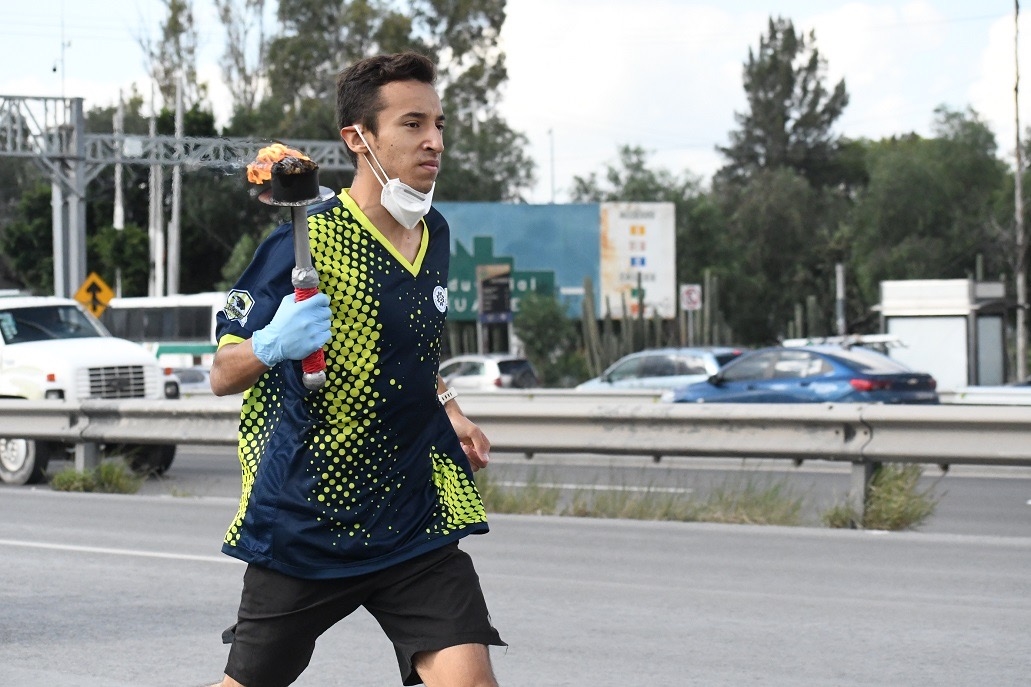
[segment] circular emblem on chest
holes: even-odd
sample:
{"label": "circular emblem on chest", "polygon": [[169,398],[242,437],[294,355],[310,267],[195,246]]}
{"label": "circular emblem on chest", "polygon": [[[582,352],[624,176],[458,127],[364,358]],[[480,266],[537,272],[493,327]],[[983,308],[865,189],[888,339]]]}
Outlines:
{"label": "circular emblem on chest", "polygon": [[447,311],[448,302],[447,289],[444,287],[439,285],[434,288],[432,297],[434,305],[435,305],[439,312],[444,313]]}

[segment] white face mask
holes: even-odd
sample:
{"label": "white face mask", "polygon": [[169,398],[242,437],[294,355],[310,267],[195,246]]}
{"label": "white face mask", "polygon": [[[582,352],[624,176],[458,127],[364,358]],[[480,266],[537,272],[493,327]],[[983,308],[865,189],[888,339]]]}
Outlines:
{"label": "white face mask", "polygon": [[[368,149],[375,166],[370,164],[370,169],[382,186],[381,199],[381,204],[396,221],[407,229],[415,229],[431,207],[433,191],[435,187],[435,183],[427,193],[422,193],[402,182],[397,178],[390,179],[382,166],[371,150],[359,127],[355,124],[354,129]],[[379,167],[382,177],[377,173],[375,167]]]}

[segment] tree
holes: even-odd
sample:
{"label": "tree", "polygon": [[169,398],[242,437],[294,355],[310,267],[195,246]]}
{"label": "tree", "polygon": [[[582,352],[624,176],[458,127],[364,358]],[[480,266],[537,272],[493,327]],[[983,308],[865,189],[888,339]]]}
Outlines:
{"label": "tree", "polygon": [[129,224],[119,231],[110,225],[103,227],[91,237],[88,243],[88,253],[94,256],[90,269],[110,279],[120,272],[123,295],[145,295],[148,289],[149,275],[149,237],[147,231],[133,224]]}
{"label": "tree", "polygon": [[168,13],[161,27],[161,38],[156,43],[146,37],[139,39],[148,63],[148,71],[156,84],[165,104],[171,107],[175,106],[177,84],[181,83],[184,107],[189,108],[206,98],[206,85],[197,79],[196,58],[198,41],[191,0],[161,0]]}
{"label": "tree", "polygon": [[750,50],[744,69],[744,87],[748,103],[748,112],[734,114],[740,129],[730,133],[731,146],[718,148],[729,160],[717,174],[717,180],[740,183],[758,171],[784,168],[795,170],[817,187],[840,183],[844,172],[837,165],[836,154],[839,142],[830,129],[850,100],[842,79],[829,92],[824,85],[826,63],[816,47],[815,32],[797,34],[791,20],[770,17],[767,34],[761,37],[758,54]]}
{"label": "tree", "polygon": [[53,241],[50,185],[40,183],[22,194],[17,203],[14,219],[5,227],[0,237],[0,252],[9,262],[13,276],[20,286],[40,295],[53,293]]}
{"label": "tree", "polygon": [[[250,199],[246,185],[239,176],[228,176],[223,172],[210,169],[196,169],[184,174],[180,248],[180,283],[182,292],[191,293],[213,289],[220,276],[221,267],[228,258],[238,238],[253,225],[269,222],[272,212],[265,206]],[[89,258],[97,261],[94,270],[106,265],[105,277],[112,278],[115,265],[122,268],[123,295],[146,295],[148,279],[133,279],[126,276],[150,269],[150,251],[117,253],[108,245],[117,238],[130,242],[134,238],[131,234],[104,236],[113,215],[114,179],[113,167],[107,167],[92,182],[88,199],[87,232],[94,249]],[[127,226],[145,227],[149,225],[149,169],[141,165],[124,165],[123,169],[124,213]],[[213,113],[196,104],[184,113],[184,135],[194,137],[213,137],[217,135]],[[145,134],[149,128],[149,118],[142,113],[143,98],[133,90],[124,106],[124,128],[127,133]],[[87,131],[111,131],[115,107],[91,109],[86,115]],[[157,130],[160,135],[174,134],[174,113],[166,108],[157,117]],[[166,174],[165,199],[170,202],[168,191],[171,182]],[[123,261],[117,265],[111,263],[112,255]],[[171,209],[166,206],[163,211],[168,215]]]}
{"label": "tree", "polygon": [[[730,146],[718,148],[728,160],[713,178],[713,200],[728,229],[721,239],[724,259],[716,266],[722,289],[721,303],[723,314],[742,343],[766,343],[784,336],[796,306],[815,297],[828,324],[832,319],[834,262],[847,259],[851,197],[867,178],[860,147],[835,135],[831,128],[849,102],[843,79],[830,90],[824,85],[826,63],[816,47],[815,32],[797,33],[790,19],[770,18],[757,52],[750,51],[742,73],[749,110],[734,115],[739,128],[730,133]],[[828,329],[805,332],[810,335],[828,333]]]}
{"label": "tree", "polygon": [[579,333],[574,322],[567,317],[565,306],[553,295],[530,293],[520,300],[519,311],[515,314],[513,324],[516,333],[524,345],[527,356],[540,376],[542,386],[568,386],[574,381],[581,381],[588,376],[586,362],[582,349]]}
{"label": "tree", "polygon": [[[721,304],[724,316],[742,343],[751,344],[772,343],[785,336],[787,323],[792,320],[795,306],[810,296],[816,296],[824,313],[832,312],[832,288],[834,255],[827,249],[836,226],[827,220],[839,214],[833,209],[839,199],[833,194],[813,187],[795,170],[782,168],[762,171],[752,176],[733,196],[723,198],[727,222],[725,241],[732,249],[729,263],[718,271],[722,283]],[[828,334],[824,331],[807,334]]]}
{"label": "tree", "polygon": [[1008,267],[1006,248],[998,246],[995,228],[1012,220],[1006,189],[1007,172],[1003,163],[997,158],[994,135],[973,109],[958,113],[943,107],[936,109],[935,138],[927,139],[911,134],[867,144],[868,187],[859,195],[855,215],[856,233],[853,251],[859,282],[866,303],[877,303],[880,280],[962,278],[972,274],[976,255],[986,255],[988,270],[999,273]]}
{"label": "tree", "polygon": [[[223,75],[231,96],[234,110],[252,111],[262,93],[261,76],[268,48],[264,27],[265,0],[214,0],[219,18],[226,32],[225,50],[221,60]],[[252,46],[252,31],[256,31],[257,35]]]}
{"label": "tree", "polygon": [[[44,183],[45,179],[38,165],[32,159],[6,158],[0,168],[0,288],[17,287],[26,283],[23,277],[19,275],[17,264],[20,257],[31,257],[7,250],[5,236],[13,223],[26,219],[20,206],[27,193]],[[37,243],[41,248],[50,251],[52,240],[48,240],[45,246]],[[35,263],[48,257],[49,253],[35,256]]]}
{"label": "tree", "polygon": [[391,3],[375,0],[281,0],[278,11],[282,31],[269,38],[265,68],[269,92],[251,109],[238,104],[228,132],[234,135],[259,135],[263,137],[335,139],[339,136],[335,115],[335,81],[341,69],[370,54],[411,49],[430,56],[438,66],[438,87],[448,120],[445,159],[434,196],[440,200],[518,201],[534,181],[534,162],[525,154],[526,136],[512,130],[495,114],[499,90],[507,78],[503,54],[496,45],[505,16],[505,0],[413,0],[405,13]]}

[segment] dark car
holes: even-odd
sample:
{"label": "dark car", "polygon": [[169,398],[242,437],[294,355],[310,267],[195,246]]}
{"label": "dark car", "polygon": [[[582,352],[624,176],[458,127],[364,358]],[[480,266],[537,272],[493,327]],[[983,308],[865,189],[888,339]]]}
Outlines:
{"label": "dark car", "polygon": [[890,357],[866,348],[831,346],[770,347],[747,353],[727,365],[707,381],[693,384],[664,395],[664,399],[674,402],[791,403],[848,402],[905,404],[935,404],[939,402],[934,378],[928,374],[914,371]]}

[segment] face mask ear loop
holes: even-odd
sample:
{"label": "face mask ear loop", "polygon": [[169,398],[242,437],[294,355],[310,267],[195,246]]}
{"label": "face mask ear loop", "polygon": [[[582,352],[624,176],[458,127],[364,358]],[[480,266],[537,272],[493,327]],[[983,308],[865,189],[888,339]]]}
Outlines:
{"label": "face mask ear loop", "polygon": [[355,131],[359,136],[362,141],[368,148],[368,154],[379,168],[382,175],[382,180],[374,167],[370,164],[370,169],[381,185],[385,187],[389,178],[383,167],[379,162],[374,153],[372,153],[371,148],[367,141],[364,137],[359,126],[355,124],[353,127]]}

